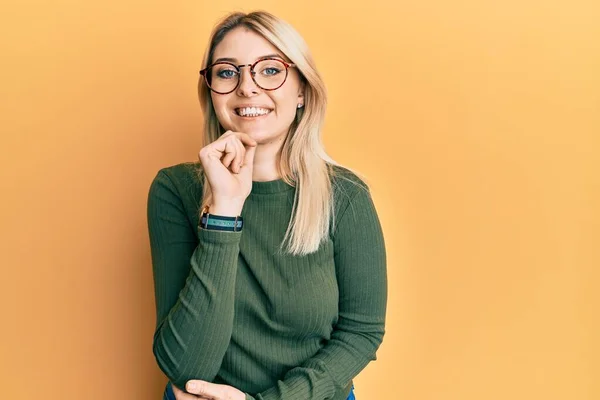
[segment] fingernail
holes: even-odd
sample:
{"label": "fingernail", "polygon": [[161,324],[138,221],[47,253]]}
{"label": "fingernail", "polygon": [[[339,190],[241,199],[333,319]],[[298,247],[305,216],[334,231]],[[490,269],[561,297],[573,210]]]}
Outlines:
{"label": "fingernail", "polygon": [[190,390],[194,390],[196,388],[196,384],[191,382],[192,383],[188,383],[188,389]]}

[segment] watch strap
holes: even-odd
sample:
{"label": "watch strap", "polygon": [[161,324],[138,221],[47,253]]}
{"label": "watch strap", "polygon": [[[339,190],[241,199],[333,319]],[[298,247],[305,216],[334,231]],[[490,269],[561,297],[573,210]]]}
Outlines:
{"label": "watch strap", "polygon": [[202,228],[214,230],[227,231],[237,232],[242,230],[243,226],[243,218],[240,216],[233,217],[223,216],[207,213],[209,212],[204,212],[201,217],[200,221],[200,225]]}

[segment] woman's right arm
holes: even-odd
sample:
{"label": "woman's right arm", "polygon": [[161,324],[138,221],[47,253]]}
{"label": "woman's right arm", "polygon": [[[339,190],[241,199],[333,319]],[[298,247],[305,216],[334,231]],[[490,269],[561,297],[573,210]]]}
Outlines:
{"label": "woman's right arm", "polygon": [[[191,224],[176,186],[166,170],[161,170],[152,182],[149,192],[147,213],[155,289],[157,324],[153,342],[153,352],[160,368],[175,386],[183,389],[188,380],[197,379],[212,382],[217,374],[230,341],[233,327],[235,286],[241,231],[234,232],[204,229]],[[212,191],[211,213],[225,216],[240,215],[244,203],[251,190],[253,163],[257,143],[245,133],[227,131],[216,140],[201,149],[199,155],[203,170]]]}
{"label": "woman's right arm", "polygon": [[149,190],[147,213],[153,272],[157,321],[153,342],[153,353],[160,368],[174,385],[183,389],[189,379],[213,380],[218,372],[231,337],[234,313],[234,293],[241,232],[207,230],[191,225],[176,187],[166,171],[161,170],[154,179]]}

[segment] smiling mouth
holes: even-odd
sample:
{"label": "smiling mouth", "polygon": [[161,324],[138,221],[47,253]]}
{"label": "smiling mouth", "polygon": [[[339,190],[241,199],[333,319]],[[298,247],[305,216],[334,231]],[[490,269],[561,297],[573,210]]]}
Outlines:
{"label": "smiling mouth", "polygon": [[240,116],[241,117],[251,118],[264,116],[269,114],[273,111],[271,109],[256,107],[246,107],[242,108],[236,108],[235,111],[236,115]]}

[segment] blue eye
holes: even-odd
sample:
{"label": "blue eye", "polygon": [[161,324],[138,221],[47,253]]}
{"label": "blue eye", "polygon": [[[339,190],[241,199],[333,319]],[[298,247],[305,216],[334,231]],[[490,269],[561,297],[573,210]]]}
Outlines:
{"label": "blue eye", "polygon": [[230,69],[223,69],[225,70],[218,71],[216,75],[218,78],[225,79],[230,79],[234,78],[237,74],[237,71]]}
{"label": "blue eye", "polygon": [[281,70],[277,68],[271,67],[267,67],[269,68],[265,68],[262,72],[266,75],[275,75],[281,72]]}

